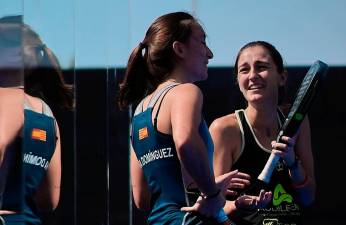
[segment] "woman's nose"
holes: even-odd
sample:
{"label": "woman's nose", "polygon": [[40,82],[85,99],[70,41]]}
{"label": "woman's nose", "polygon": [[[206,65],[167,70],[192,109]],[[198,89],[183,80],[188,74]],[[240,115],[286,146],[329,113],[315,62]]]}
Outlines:
{"label": "woman's nose", "polygon": [[213,53],[209,47],[207,47],[207,53],[208,59],[212,59],[213,57]]}
{"label": "woman's nose", "polygon": [[249,77],[250,81],[252,79],[257,79],[259,76],[258,72],[254,69],[251,69],[249,73]]}

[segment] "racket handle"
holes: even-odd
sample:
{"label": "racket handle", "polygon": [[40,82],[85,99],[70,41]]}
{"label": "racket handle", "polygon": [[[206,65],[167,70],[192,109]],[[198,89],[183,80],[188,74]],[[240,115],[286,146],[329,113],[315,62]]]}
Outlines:
{"label": "racket handle", "polygon": [[275,168],[278,161],[279,161],[280,157],[276,155],[273,153],[272,152],[264,168],[258,177],[258,179],[266,183],[269,183],[273,172]]}

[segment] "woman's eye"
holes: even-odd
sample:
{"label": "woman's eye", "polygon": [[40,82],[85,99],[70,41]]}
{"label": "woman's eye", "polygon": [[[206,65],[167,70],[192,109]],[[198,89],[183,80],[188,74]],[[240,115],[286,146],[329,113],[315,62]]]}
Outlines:
{"label": "woman's eye", "polygon": [[249,70],[246,68],[240,68],[238,71],[238,73],[242,73],[243,74],[247,72]]}
{"label": "woman's eye", "polygon": [[258,70],[260,71],[264,71],[264,70],[268,69],[268,67],[263,65],[259,65],[261,66],[258,66]]}

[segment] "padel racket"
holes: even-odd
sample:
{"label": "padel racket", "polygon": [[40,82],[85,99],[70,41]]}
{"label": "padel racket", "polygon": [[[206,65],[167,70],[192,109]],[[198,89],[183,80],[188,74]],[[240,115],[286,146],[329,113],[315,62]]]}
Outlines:
{"label": "padel racket", "polygon": [[[293,104],[290,109],[287,117],[277,137],[277,142],[281,142],[281,137],[284,136],[292,137],[295,135],[312,104],[313,100],[316,95],[320,78],[326,75],[328,69],[328,65],[318,60],[311,66],[304,78],[298,90]],[[269,183],[271,176],[280,157],[272,153],[269,158],[264,168],[258,177],[259,180]]]}
{"label": "padel racket", "polygon": [[[290,109],[287,117],[277,136],[277,142],[282,142],[281,137],[284,136],[293,137],[298,130],[314,99],[319,88],[318,88],[321,78],[325,76],[328,70],[328,65],[318,60],[312,64],[302,81],[300,86],[296,94],[293,104]],[[271,154],[264,167],[264,168],[255,181],[251,186],[240,193],[244,194],[248,192],[253,192],[261,187],[263,187],[269,183],[273,172],[280,157],[275,155],[276,154],[272,153]]]}

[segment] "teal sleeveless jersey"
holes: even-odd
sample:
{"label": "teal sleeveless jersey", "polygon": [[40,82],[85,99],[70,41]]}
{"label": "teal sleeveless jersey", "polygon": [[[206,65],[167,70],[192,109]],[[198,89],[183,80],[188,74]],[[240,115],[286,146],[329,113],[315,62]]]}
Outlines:
{"label": "teal sleeveless jersey", "polygon": [[[189,205],[188,198],[183,181],[180,163],[172,136],[160,132],[156,129],[156,125],[152,123],[152,111],[155,101],[152,105],[150,102],[148,107],[145,111],[135,113],[132,122],[132,145],[138,160],[143,170],[151,195],[151,210],[148,219],[148,224],[213,224],[211,223],[204,223],[195,218],[196,223],[188,222],[183,222],[191,215],[180,211],[181,207]],[[199,128],[199,132],[206,146],[210,162],[211,171],[212,169],[213,143],[206,124],[203,119]]]}
{"label": "teal sleeveless jersey", "polygon": [[[22,148],[23,166],[23,179],[24,197],[22,211],[16,214],[3,216],[6,223],[6,225],[15,224],[32,224],[36,225],[41,223],[34,200],[34,196],[45,174],[52,156],[54,152],[56,143],[56,134],[55,119],[50,116],[32,111],[28,109],[24,109],[24,122]],[[15,189],[10,187],[8,192]],[[6,209],[6,205],[4,205],[4,209]]]}

